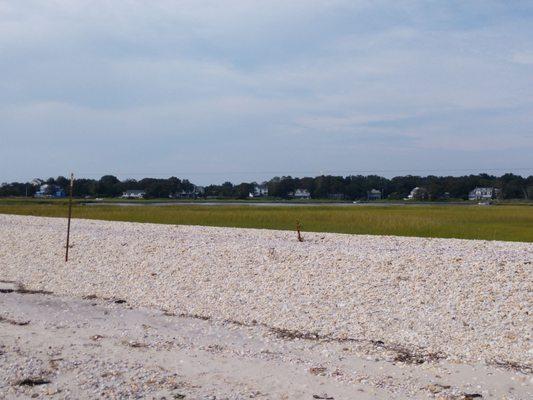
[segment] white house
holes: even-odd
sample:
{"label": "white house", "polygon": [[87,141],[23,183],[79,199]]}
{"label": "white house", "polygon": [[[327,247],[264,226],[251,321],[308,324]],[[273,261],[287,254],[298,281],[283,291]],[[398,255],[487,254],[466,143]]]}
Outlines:
{"label": "white house", "polygon": [[310,192],[306,189],[296,189],[296,190],[293,195],[294,198],[297,199],[311,199],[311,197]]}
{"label": "white house", "polygon": [[426,189],[422,187],[414,187],[410,193],[407,198],[409,200],[423,200],[428,198],[428,193]]}
{"label": "white house", "polygon": [[145,197],[146,193],[144,190],[128,190],[124,192],[123,193],[121,197],[121,198],[134,199],[141,199]]}
{"label": "white house", "polygon": [[380,190],[375,189],[371,189],[371,190],[367,192],[367,198],[369,201],[372,200],[379,200],[382,198],[382,194]]}
{"label": "white house", "polygon": [[46,184],[44,184],[40,186],[39,190],[35,192],[35,197],[44,198],[61,198],[66,196],[66,194],[64,190],[60,187],[56,185]]}
{"label": "white house", "polygon": [[469,192],[469,200],[475,201],[486,200],[491,200],[499,197],[501,193],[501,190],[496,188],[490,187],[478,187]]}
{"label": "white house", "polygon": [[266,184],[263,184],[259,185],[255,185],[252,192],[249,195],[249,197],[267,197],[269,192],[268,193],[268,188]]}

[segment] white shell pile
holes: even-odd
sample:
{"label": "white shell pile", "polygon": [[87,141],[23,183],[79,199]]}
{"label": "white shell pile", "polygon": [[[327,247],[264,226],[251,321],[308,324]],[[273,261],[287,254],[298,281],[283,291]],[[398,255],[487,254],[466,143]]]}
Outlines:
{"label": "white shell pile", "polygon": [[0,280],[19,282],[29,289],[48,290],[58,294],[120,298],[135,306],[149,306],[177,312],[250,323],[260,323],[272,327],[403,346],[441,355],[449,359],[462,362],[511,363],[530,366],[532,357],[529,345],[532,324],[533,244],[520,243],[309,233],[304,233],[304,242],[298,242],[295,232],[128,223],[84,220],[73,220],[69,263],[64,262],[66,221],[62,219],[0,215]]}

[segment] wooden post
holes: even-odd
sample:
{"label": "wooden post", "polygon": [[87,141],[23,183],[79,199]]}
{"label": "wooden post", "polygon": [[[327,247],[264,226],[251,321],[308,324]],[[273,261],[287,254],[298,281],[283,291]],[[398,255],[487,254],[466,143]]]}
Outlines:
{"label": "wooden post", "polygon": [[71,173],[70,182],[69,204],[68,211],[68,219],[67,234],[66,247],[65,262],[68,262],[69,249],[70,233],[71,218],[72,210],[72,199],[73,193],[74,175],[75,174]]}
{"label": "wooden post", "polygon": [[297,234],[298,240],[299,242],[303,242],[303,239],[301,235],[301,226],[299,221],[297,221],[296,224]]}

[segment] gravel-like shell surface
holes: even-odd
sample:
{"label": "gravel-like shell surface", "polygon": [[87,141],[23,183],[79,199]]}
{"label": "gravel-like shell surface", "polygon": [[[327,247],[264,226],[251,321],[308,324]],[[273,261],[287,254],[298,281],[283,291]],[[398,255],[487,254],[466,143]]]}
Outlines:
{"label": "gravel-like shell surface", "polygon": [[533,244],[507,242],[310,233],[303,233],[304,242],[299,242],[294,232],[265,230],[163,225],[84,220],[73,220],[69,263],[64,262],[66,219],[0,215],[0,280],[20,282],[26,288],[77,296],[93,295],[126,300],[130,305],[155,307],[169,311],[249,323],[258,323],[277,328],[328,335],[335,338],[375,341],[412,348],[460,362],[477,362],[531,365],[530,333],[532,328]]}

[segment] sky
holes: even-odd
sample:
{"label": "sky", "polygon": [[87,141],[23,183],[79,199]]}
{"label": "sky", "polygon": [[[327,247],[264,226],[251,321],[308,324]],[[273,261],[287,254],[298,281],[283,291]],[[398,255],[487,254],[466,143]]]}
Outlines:
{"label": "sky", "polygon": [[94,179],[108,173],[123,178],[178,176],[200,184],[262,180],[281,175],[312,176],[321,174],[438,175],[460,175],[479,172],[533,174],[533,1],[463,0],[459,1],[259,0],[126,0],[120,1],[42,0],[0,0],[0,182],[70,174]]}

